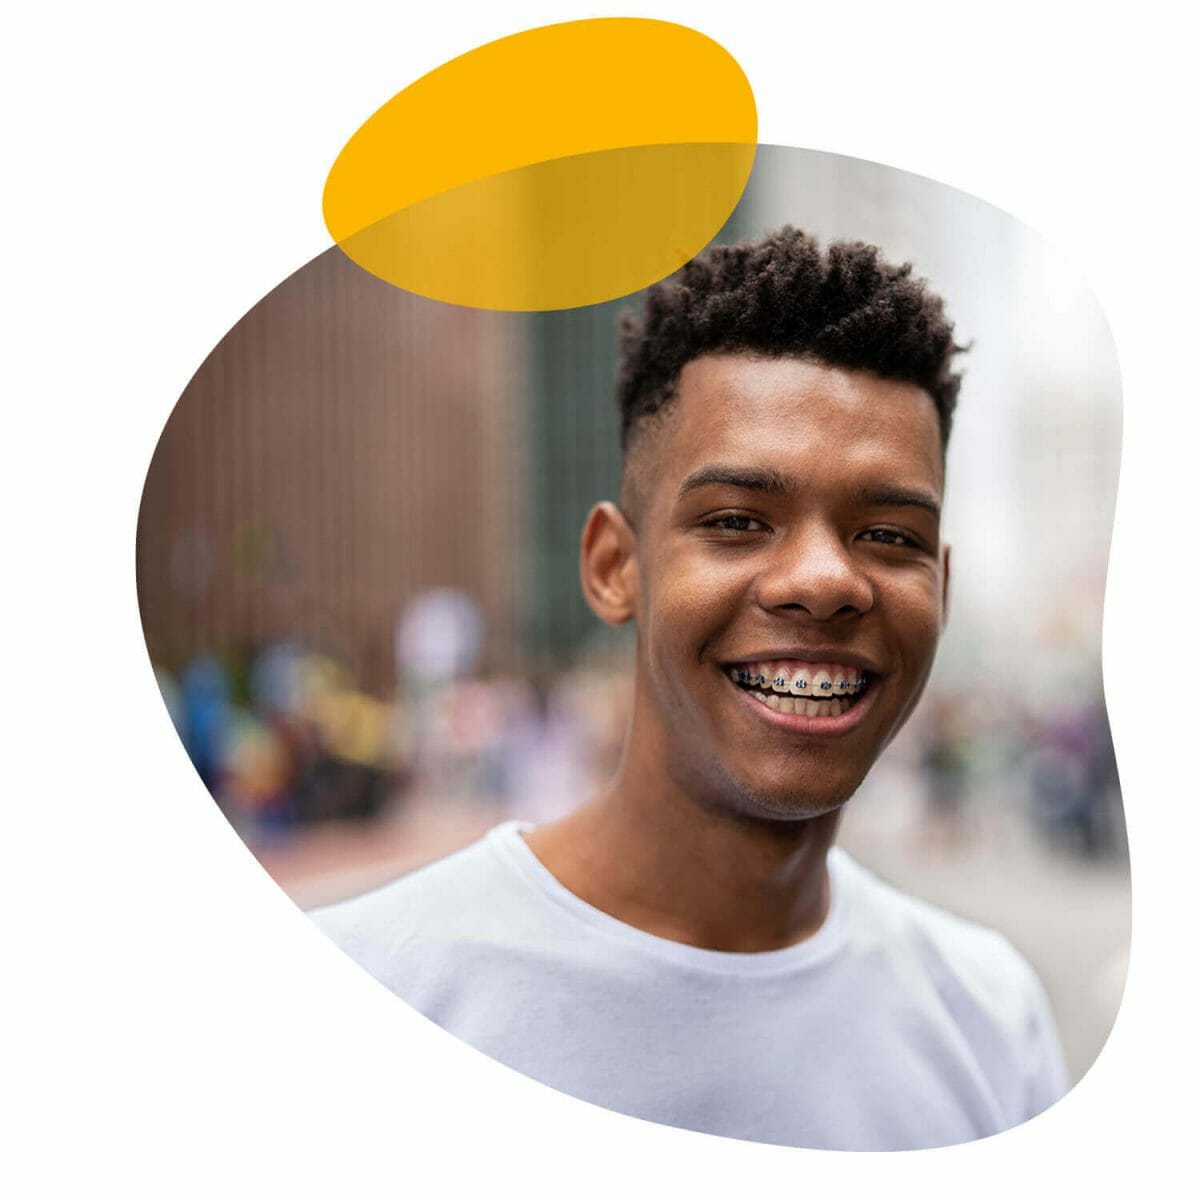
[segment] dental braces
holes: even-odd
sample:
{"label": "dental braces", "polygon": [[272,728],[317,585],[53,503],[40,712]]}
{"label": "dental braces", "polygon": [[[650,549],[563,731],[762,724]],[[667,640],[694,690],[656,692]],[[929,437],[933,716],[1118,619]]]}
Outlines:
{"label": "dental braces", "polygon": [[[860,692],[866,685],[866,679],[861,679],[854,684],[841,679],[835,683],[831,681],[823,681],[813,689],[824,692],[836,691],[840,694],[850,694]],[[734,670],[734,677],[737,682],[749,685],[766,686],[768,681],[765,675],[742,670]],[[788,688],[796,687],[801,692],[807,691],[809,686],[808,681],[801,679],[794,684],[784,676],[778,676],[770,682],[773,687]]]}

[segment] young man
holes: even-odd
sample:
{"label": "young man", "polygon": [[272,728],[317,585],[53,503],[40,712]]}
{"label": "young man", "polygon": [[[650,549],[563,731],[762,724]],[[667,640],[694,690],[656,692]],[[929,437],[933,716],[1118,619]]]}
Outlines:
{"label": "young man", "polygon": [[860,243],[820,247],[788,228],[758,244],[713,248],[648,294],[643,319],[625,323],[620,394],[624,463],[619,504],[598,503],[583,530],[580,571],[587,602],[604,622],[636,624],[635,706],[620,767],[608,788],[559,822],[535,829],[507,823],[467,849],[367,896],[315,913],[318,924],[384,985],[442,1026],[496,1059],[567,1093],[624,1113],[694,1130],[810,1148],[899,1150],[957,1143],[1001,1131],[1036,1115],[1067,1090],[1062,1060],[1045,996],[1033,972],[1002,937],[894,891],[833,846],[842,807],[912,711],[926,683],[945,616],[950,554],[939,536],[945,449],[958,387],[952,326],[925,285]]}

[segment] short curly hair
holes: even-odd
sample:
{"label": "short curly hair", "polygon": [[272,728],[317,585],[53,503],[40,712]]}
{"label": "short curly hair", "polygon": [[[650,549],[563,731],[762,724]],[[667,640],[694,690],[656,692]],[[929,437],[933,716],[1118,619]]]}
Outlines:
{"label": "short curly hair", "polygon": [[758,241],[711,246],[669,278],[647,289],[641,315],[626,310],[621,319],[617,400],[621,415],[621,449],[627,452],[638,429],[672,403],[681,369],[690,361],[711,352],[747,352],[770,356],[805,356],[830,366],[864,370],[886,379],[914,383],[928,393],[936,407],[943,452],[948,440],[962,375],[951,370],[953,357],[967,348],[956,345],[942,299],[912,274],[912,263],[896,266],[884,261],[878,248],[861,242],[833,241],[824,252],[813,237],[788,225]]}

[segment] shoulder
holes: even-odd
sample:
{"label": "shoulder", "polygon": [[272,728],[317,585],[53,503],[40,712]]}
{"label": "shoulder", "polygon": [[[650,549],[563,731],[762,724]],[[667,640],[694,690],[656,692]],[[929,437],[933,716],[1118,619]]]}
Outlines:
{"label": "shoulder", "polygon": [[521,870],[517,821],[502,824],[466,848],[360,897],[309,912],[309,917],[343,952],[375,979],[414,1008],[447,1027],[468,1028],[475,1019],[485,1020],[500,995],[511,1008],[525,994],[521,987],[533,974],[542,979],[569,952],[575,929],[553,906],[545,903]]}
{"label": "shoulder", "polygon": [[925,1027],[952,1028],[978,1064],[1014,1124],[1047,1109],[1069,1089],[1068,1077],[1049,999],[1039,978],[1024,956],[1001,933],[899,891],[839,851],[831,864],[846,895],[847,938],[860,960],[884,965],[887,976],[906,995],[911,1013],[921,1012]]}
{"label": "shoulder", "polygon": [[310,911],[307,915],[323,932],[353,958],[366,966],[374,959],[385,960],[414,941],[434,939],[441,941],[453,939],[467,930],[477,928],[501,902],[506,888],[512,888],[509,873],[495,843],[502,826],[465,848],[361,896]]}
{"label": "shoulder", "polygon": [[861,952],[890,958],[898,970],[922,978],[950,1007],[961,1010],[970,1005],[993,1019],[1015,1036],[1024,1036],[1031,1022],[1041,1019],[1046,1002],[1042,985],[1030,964],[1005,936],[995,930],[952,913],[893,887],[839,850],[836,861],[837,876],[849,894],[848,915],[849,937]]}

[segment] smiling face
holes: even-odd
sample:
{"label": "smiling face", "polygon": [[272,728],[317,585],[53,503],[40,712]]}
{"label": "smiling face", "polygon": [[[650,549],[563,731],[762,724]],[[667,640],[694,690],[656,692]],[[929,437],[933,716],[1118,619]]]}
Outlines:
{"label": "smiling face", "polygon": [[[637,626],[636,720],[626,760],[661,772],[697,802],[746,817],[772,820],[805,818],[834,810],[851,795],[913,709],[929,675],[943,620],[947,563],[938,530],[944,468],[936,412],[930,397],[918,387],[797,359],[721,354],[694,359],[680,374],[675,402],[633,453],[632,471],[641,479],[634,534],[623,534],[629,549],[609,596],[623,597]],[[598,604],[592,587],[593,608],[612,621],[621,609]],[[585,589],[588,582],[588,541],[585,535]]]}

